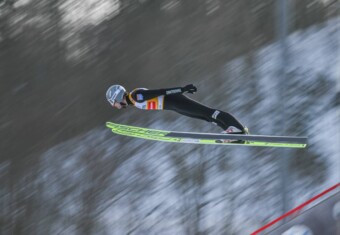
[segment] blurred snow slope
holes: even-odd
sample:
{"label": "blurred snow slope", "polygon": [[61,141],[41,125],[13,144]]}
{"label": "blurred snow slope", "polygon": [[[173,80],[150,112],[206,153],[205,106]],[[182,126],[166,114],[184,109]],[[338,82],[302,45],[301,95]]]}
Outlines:
{"label": "blurred snow slope", "polygon": [[[265,222],[280,215],[280,200],[279,157],[291,157],[289,185],[291,207],[299,204],[314,195],[339,181],[339,127],[339,109],[335,101],[339,77],[339,28],[340,18],[335,18],[321,25],[291,34],[288,39],[289,47],[289,66],[285,104],[287,117],[286,128],[290,135],[307,135],[309,139],[309,147],[304,150],[287,150],[288,156],[281,156],[280,150],[242,147],[226,147],[173,144],[136,139],[114,135],[108,130],[101,127],[52,148],[43,154],[44,171],[41,177],[42,183],[48,185],[51,190],[44,192],[45,201],[58,194],[62,202],[66,203],[62,210],[65,217],[71,217],[83,212],[76,203],[83,192],[91,192],[95,203],[91,210],[97,223],[98,233],[103,234],[107,230],[111,234],[192,234],[199,231],[209,234],[248,234]],[[242,120],[254,134],[271,134],[280,135],[280,128],[277,123],[282,107],[278,106],[277,76],[279,69],[279,53],[277,44],[271,44],[259,50],[238,58],[225,65],[218,76],[204,78],[198,83],[199,93],[204,92],[207,96],[202,102],[210,106],[229,111]],[[140,121],[139,116],[144,115],[143,111],[131,109],[114,122],[132,125],[168,130],[201,131],[216,132],[221,131],[212,125],[167,112],[154,114],[156,118]],[[62,227],[72,235],[72,221],[64,221]],[[212,81],[220,84],[220,88],[211,95]],[[235,82],[226,84],[222,82],[227,77],[232,77]],[[62,194],[66,186],[71,189],[68,194]],[[53,230],[51,234],[57,234],[60,228]],[[153,113],[145,115],[152,118]]]}

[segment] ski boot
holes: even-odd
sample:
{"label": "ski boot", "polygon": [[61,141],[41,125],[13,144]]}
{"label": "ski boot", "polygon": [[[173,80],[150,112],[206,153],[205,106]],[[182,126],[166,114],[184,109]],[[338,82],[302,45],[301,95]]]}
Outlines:
{"label": "ski boot", "polygon": [[[227,130],[221,132],[221,134],[236,134],[245,135],[249,135],[249,130],[245,125],[243,129],[244,130],[241,130],[233,126],[229,126]],[[232,140],[224,139],[219,141],[222,141],[220,142],[227,143],[244,143],[247,141],[241,140]]]}
{"label": "ski boot", "polygon": [[229,126],[227,130],[221,132],[221,134],[242,134],[247,135],[249,134],[249,130],[245,125],[243,129],[244,130],[241,130],[233,126]]}

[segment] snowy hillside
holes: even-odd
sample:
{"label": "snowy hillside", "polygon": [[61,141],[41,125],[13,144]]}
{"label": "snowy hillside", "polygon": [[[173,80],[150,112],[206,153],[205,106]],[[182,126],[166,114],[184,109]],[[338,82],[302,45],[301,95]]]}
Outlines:
{"label": "snowy hillside", "polygon": [[[226,147],[173,144],[149,141],[113,135],[110,131],[102,127],[54,147],[43,154],[43,171],[39,178],[42,185],[42,200],[47,203],[52,198],[60,198],[60,223],[53,226],[48,234],[58,234],[61,230],[73,235],[75,221],[88,219],[77,217],[85,208],[95,219],[94,234],[196,234],[247,234],[259,227],[265,222],[281,214],[279,160],[282,156],[290,159],[289,195],[292,207],[339,181],[340,124],[339,109],[335,101],[339,77],[340,60],[339,55],[339,32],[340,17],[320,25],[296,32],[289,36],[289,77],[286,82],[285,99],[286,130],[292,135],[307,135],[309,139],[309,147],[305,150],[287,150],[283,156],[281,150],[244,147]],[[213,76],[202,78],[197,84],[202,103],[233,113],[243,121],[253,134],[273,134],[280,135],[279,116],[283,114],[282,107],[277,106],[279,99],[277,86],[279,50],[277,44],[272,44],[233,60]],[[131,110],[117,120],[111,120],[119,123],[168,130],[176,130],[220,132],[218,128],[209,124],[179,116],[170,112],[164,113],[146,114],[148,121],[139,121],[136,117],[141,116],[143,111]],[[211,95],[212,84],[220,84],[220,88]],[[232,83],[224,83],[227,77],[233,79]],[[48,219],[41,224],[48,224]]]}

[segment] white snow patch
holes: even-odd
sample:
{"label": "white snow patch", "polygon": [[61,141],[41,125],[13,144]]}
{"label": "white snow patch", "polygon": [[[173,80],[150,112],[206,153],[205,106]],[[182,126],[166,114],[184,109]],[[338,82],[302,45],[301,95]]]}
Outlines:
{"label": "white snow patch", "polygon": [[69,24],[72,26],[77,28],[82,27],[89,25],[96,25],[102,22],[119,14],[120,10],[120,6],[121,4],[119,0],[66,0],[60,7],[60,9],[63,13],[63,19],[64,23]]}

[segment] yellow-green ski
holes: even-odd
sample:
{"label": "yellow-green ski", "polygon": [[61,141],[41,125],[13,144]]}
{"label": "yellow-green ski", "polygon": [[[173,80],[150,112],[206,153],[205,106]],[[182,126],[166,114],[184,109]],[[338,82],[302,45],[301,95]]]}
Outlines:
{"label": "yellow-green ski", "polygon": [[113,131],[111,132],[121,135],[140,138],[144,139],[160,141],[166,142],[181,143],[203,144],[216,145],[240,145],[249,146],[272,147],[303,148],[307,146],[307,137],[298,137],[276,136],[254,135],[221,134],[207,133],[184,132],[168,131],[145,128],[138,127],[107,122],[105,125]]}

